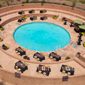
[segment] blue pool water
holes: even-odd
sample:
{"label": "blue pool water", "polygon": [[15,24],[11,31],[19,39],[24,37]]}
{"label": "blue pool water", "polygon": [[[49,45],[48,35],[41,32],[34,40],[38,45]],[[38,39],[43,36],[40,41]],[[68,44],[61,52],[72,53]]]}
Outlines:
{"label": "blue pool water", "polygon": [[33,50],[36,51],[40,51],[44,52],[53,51],[59,48],[62,48],[66,46],[70,41],[70,35],[65,29],[60,26],[50,23],[42,22],[35,22],[31,23],[25,24],[17,28],[14,33],[13,36],[16,42],[21,46],[27,49]]}

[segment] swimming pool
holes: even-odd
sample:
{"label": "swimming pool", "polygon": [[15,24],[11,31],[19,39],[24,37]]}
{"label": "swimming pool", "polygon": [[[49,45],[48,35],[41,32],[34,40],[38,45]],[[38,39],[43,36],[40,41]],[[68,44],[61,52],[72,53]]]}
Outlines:
{"label": "swimming pool", "polygon": [[53,51],[57,49],[60,49],[66,46],[70,41],[70,35],[65,29],[60,26],[50,23],[44,22],[32,22],[34,23],[29,23],[22,25],[15,30],[13,36],[15,41],[21,46],[27,49],[36,51],[40,51],[44,52]]}

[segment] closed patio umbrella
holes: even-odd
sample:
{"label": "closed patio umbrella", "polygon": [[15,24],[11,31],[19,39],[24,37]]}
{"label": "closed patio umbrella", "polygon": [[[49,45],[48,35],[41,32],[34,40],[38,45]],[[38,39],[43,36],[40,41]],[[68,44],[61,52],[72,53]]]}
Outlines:
{"label": "closed patio umbrella", "polygon": [[85,30],[85,25],[81,25],[80,27],[79,25],[79,28]]}
{"label": "closed patio umbrella", "polygon": [[78,24],[82,24],[84,22],[80,20],[74,20],[74,22]]}

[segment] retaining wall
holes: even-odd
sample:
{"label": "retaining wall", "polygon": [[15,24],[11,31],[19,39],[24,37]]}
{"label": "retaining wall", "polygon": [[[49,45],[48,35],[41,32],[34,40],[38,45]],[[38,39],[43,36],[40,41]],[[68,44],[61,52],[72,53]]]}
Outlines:
{"label": "retaining wall", "polygon": [[62,82],[62,78],[60,77],[53,78],[49,77],[45,77],[41,78],[41,77],[30,76],[22,75],[21,73],[21,78],[17,78],[15,77],[15,73],[8,71],[4,69],[0,68],[0,79],[4,79],[3,80],[13,84],[16,85],[84,85],[85,84],[84,79],[85,81],[85,74],[75,76],[69,77],[68,81],[66,81]]}
{"label": "retaining wall", "polygon": [[44,8],[45,9],[46,8],[58,10],[61,10],[69,12],[74,13],[78,15],[80,15],[84,17],[85,17],[85,11],[75,8],[74,9],[73,11],[72,8],[72,7],[60,5],[52,4],[47,4],[47,3],[42,6],[40,3],[35,3],[37,4],[33,3],[29,4],[31,3],[27,4],[23,4],[25,5],[23,7],[22,4],[18,5],[14,5],[6,7],[0,8],[0,14],[3,13],[10,11],[16,10],[19,9],[34,8]]}

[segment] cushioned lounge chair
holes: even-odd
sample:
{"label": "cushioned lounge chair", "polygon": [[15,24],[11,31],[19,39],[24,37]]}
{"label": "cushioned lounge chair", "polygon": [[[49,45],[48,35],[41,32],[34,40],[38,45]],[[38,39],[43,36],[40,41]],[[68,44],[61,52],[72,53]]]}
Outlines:
{"label": "cushioned lounge chair", "polygon": [[47,11],[45,10],[40,10],[40,13],[45,13]]}
{"label": "cushioned lounge chair", "polygon": [[34,10],[33,9],[28,12],[30,13],[34,13],[36,11]]}
{"label": "cushioned lounge chair", "polygon": [[42,54],[38,52],[36,52],[33,56],[33,58],[37,59],[39,61],[45,60],[45,56]]}
{"label": "cushioned lounge chair", "polygon": [[70,66],[66,65],[62,65],[60,71],[61,72],[65,74],[66,73],[69,75],[74,75],[74,68]]}
{"label": "cushioned lounge chair", "polygon": [[24,14],[24,11],[22,10],[17,13],[19,14]]}
{"label": "cushioned lounge chair", "polygon": [[37,20],[37,16],[32,16],[34,17],[30,17],[30,20]]}
{"label": "cushioned lounge chair", "polygon": [[23,16],[22,18],[18,19],[18,22],[24,22],[26,20]]}
{"label": "cushioned lounge chair", "polygon": [[49,58],[54,60],[57,61],[61,60],[61,56],[60,56],[53,52],[52,51],[49,55]]}
{"label": "cushioned lounge chair", "polygon": [[46,20],[47,18],[47,16],[44,16],[39,19],[43,20]]}

